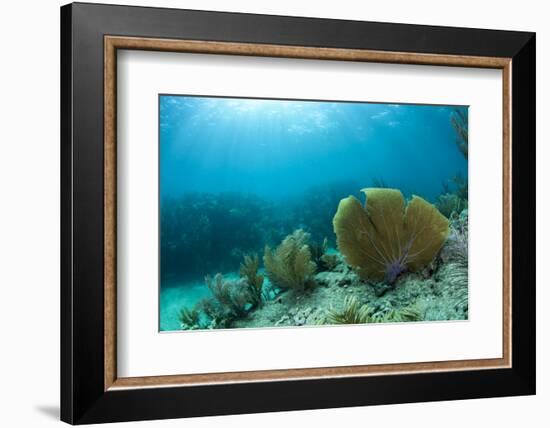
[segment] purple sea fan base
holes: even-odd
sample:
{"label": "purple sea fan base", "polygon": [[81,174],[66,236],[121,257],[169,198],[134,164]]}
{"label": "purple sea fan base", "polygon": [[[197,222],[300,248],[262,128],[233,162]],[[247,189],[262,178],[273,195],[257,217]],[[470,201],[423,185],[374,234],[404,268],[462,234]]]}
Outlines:
{"label": "purple sea fan base", "polygon": [[399,275],[406,271],[407,268],[403,260],[398,260],[389,264],[386,269],[385,276],[385,281],[389,284],[393,284]]}

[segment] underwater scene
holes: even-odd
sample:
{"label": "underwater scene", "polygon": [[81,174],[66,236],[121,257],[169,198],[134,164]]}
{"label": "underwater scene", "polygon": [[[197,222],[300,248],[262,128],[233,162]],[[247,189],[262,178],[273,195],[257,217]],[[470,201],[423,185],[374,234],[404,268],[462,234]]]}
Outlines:
{"label": "underwater scene", "polygon": [[455,320],[468,320],[468,108],[464,106],[393,104],[358,102],[159,95],[159,223],[160,248],[159,331],[309,326]]}

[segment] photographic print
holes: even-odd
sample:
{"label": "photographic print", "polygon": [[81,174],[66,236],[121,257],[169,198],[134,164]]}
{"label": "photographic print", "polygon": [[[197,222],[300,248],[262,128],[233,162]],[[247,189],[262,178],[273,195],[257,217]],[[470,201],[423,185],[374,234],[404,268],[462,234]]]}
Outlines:
{"label": "photographic print", "polygon": [[161,331],[288,327],[403,322],[467,320],[468,312],[468,107],[460,106],[309,100],[241,98],[160,94],[159,101],[159,215],[160,254],[159,321]]}

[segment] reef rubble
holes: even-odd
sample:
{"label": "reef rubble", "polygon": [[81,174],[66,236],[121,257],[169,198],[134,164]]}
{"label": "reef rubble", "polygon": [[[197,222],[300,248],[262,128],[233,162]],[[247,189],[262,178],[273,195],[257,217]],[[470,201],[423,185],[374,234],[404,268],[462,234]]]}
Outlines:
{"label": "reef rubble", "polygon": [[414,307],[419,314],[418,321],[466,320],[468,316],[468,294],[467,275],[461,283],[456,280],[457,272],[463,272],[465,268],[453,263],[440,263],[429,277],[427,272],[406,274],[400,277],[392,287],[385,287],[379,283],[365,282],[342,261],[331,271],[318,272],[313,278],[317,286],[299,295],[292,290],[283,292],[274,299],[265,303],[261,308],[248,313],[246,317],[235,320],[231,325],[232,328],[253,328],[333,324],[327,320],[331,312],[343,310],[346,298],[355,297],[361,304],[369,306],[374,316]]}

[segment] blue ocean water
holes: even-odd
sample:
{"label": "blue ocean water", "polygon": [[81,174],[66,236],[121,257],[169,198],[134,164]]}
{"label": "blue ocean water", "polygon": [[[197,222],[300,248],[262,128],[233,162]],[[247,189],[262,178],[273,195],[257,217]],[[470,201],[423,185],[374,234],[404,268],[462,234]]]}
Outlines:
{"label": "blue ocean water", "polygon": [[265,244],[273,245],[296,228],[303,228],[319,241],[326,237],[334,245],[331,220],[339,200],[366,187],[397,187],[407,196],[415,194],[433,202],[457,174],[467,177],[467,161],[457,148],[455,132],[451,124],[452,114],[467,107],[422,105],[250,99],[161,95],[159,100],[160,150],[161,291],[160,304],[161,330],[178,329],[175,307],[192,305],[201,297],[210,295],[206,286],[200,286],[205,275],[234,274],[244,254],[255,252],[261,255]]}

